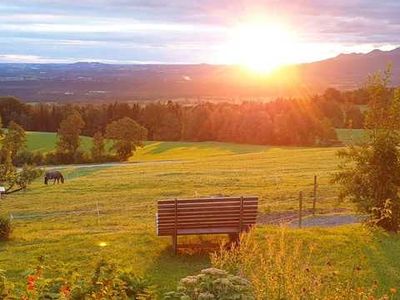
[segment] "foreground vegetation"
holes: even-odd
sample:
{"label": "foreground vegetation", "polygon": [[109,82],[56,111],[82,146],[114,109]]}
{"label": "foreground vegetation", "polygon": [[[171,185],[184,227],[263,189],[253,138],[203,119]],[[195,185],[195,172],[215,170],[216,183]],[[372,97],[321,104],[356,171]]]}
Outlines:
{"label": "foreground vegetation", "polygon": [[[156,285],[159,293],[173,290],[180,278],[195,273],[210,266],[209,249],[218,250],[218,246],[211,246],[222,241],[225,237],[182,237],[182,244],[193,244],[198,246],[184,248],[179,256],[174,256],[170,248],[170,239],[156,236],[154,219],[157,198],[253,194],[260,196],[259,212],[263,213],[298,209],[297,195],[301,189],[305,193],[304,205],[306,209],[311,207],[313,175],[318,174],[319,192],[318,211],[329,211],[338,207],[353,210],[352,204],[346,202],[338,203],[336,197],[338,188],[330,184],[330,173],[335,170],[337,163],[335,148],[285,148],[216,143],[190,143],[152,142],[139,150],[132,163],[120,166],[70,167],[63,170],[66,180],[64,185],[44,186],[42,180],[37,180],[23,193],[11,195],[0,201],[0,209],[3,214],[13,217],[14,232],[10,241],[0,243],[0,256],[1,268],[6,270],[6,275],[20,291],[26,289],[26,276],[37,263],[37,258],[43,256],[48,266],[47,274],[56,276],[62,270],[79,269],[83,276],[89,276],[100,260],[104,259],[115,263],[120,270],[131,271],[146,278]],[[383,291],[400,286],[398,281],[400,266],[396,258],[400,248],[399,237],[378,233],[370,233],[361,229],[360,224],[345,227],[326,229],[292,229],[287,232],[295,240],[303,240],[316,246],[312,262],[316,267],[325,265],[327,260],[333,261],[339,272],[349,273],[358,259],[363,256],[363,282],[368,286],[375,280],[379,281],[379,288]],[[259,225],[255,232],[262,236],[280,235],[275,229]]]}
{"label": "foreground vegetation", "polygon": [[[236,247],[228,251],[223,248],[212,256],[212,265],[235,274],[240,274],[250,281],[256,299],[393,299],[398,299],[397,290],[400,283],[398,279],[399,267],[391,251],[399,248],[399,239],[394,238],[395,243],[387,243],[391,238],[380,232],[371,232],[357,226],[351,227],[345,227],[332,230],[322,230],[318,229],[299,232],[288,231],[284,229],[270,228],[259,229],[243,236],[240,247]],[[388,269],[389,276],[379,276],[376,271],[381,267],[382,260],[392,260]],[[354,234],[352,243],[348,240],[350,232]],[[381,243],[383,247],[375,247]]]}

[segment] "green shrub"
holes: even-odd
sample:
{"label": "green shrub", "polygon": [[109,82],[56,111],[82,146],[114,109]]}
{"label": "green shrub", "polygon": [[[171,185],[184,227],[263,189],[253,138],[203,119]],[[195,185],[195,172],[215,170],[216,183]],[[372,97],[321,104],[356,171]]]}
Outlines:
{"label": "green shrub", "polygon": [[80,299],[86,298],[83,296],[89,296],[93,299],[152,299],[153,294],[151,285],[145,280],[132,273],[120,272],[116,266],[105,261],[100,261],[97,266],[92,276],[91,281],[82,285],[80,280],[70,285],[71,294],[73,299]]}
{"label": "green shrub", "polygon": [[4,217],[0,216],[0,241],[2,241],[9,240],[12,232],[12,226],[11,221],[8,217]]}
{"label": "green shrub", "polygon": [[43,256],[39,260],[39,264],[27,277],[27,283],[26,290],[22,292],[17,292],[7,280],[3,271],[0,270],[0,299],[24,299],[28,300],[45,299],[64,299],[73,300],[96,299],[119,299],[123,300],[134,299],[139,299],[146,300],[155,299],[154,287],[146,280],[131,273],[124,272],[118,269],[116,265],[103,261],[99,262],[90,278],[84,276],[77,270],[72,271],[58,270],[61,275],[54,277],[46,276],[48,267],[43,265]]}
{"label": "green shrub", "polygon": [[224,300],[233,299],[242,300],[249,299],[254,299],[250,287],[250,283],[241,277],[232,275],[225,271],[214,268],[201,270],[201,273],[195,276],[188,276],[180,281],[177,291],[166,293],[164,299],[198,300],[215,299]]}

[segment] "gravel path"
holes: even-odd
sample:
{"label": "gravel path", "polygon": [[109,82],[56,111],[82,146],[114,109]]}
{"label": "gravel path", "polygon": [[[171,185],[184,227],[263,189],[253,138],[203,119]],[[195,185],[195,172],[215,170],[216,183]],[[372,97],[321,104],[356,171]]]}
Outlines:
{"label": "gravel path", "polygon": [[[318,214],[314,216],[312,215],[312,211],[310,210],[303,211],[302,227],[332,227],[344,225],[349,224],[361,223],[365,217],[364,216],[355,214],[348,210],[344,209],[335,209],[327,211],[322,211]],[[266,214],[259,214],[257,221],[258,224],[270,224],[275,225],[284,224],[294,228],[298,226],[298,211],[285,211],[283,212],[272,213]]]}
{"label": "gravel path", "polygon": [[[332,227],[350,224],[361,223],[363,220],[363,216],[358,215],[354,214],[345,215],[339,214],[333,214],[331,215],[321,215],[311,216],[306,218],[302,220],[302,227]],[[298,220],[289,223],[289,227],[298,227]]]}

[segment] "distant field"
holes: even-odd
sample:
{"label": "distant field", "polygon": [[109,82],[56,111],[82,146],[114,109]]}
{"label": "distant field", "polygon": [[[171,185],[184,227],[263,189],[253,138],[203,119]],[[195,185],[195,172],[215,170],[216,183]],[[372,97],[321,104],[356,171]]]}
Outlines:
{"label": "distant field", "polygon": [[[304,208],[310,208],[314,174],[318,175],[319,185],[318,211],[338,208],[354,209],[350,203],[337,202],[337,187],[330,183],[330,175],[335,171],[337,163],[336,154],[337,148],[299,148],[254,146],[217,143],[189,143],[153,142],[148,144],[133,157],[131,164],[121,166],[71,167],[63,169],[66,179],[65,185],[45,186],[40,178],[24,193],[14,194],[0,201],[0,209],[3,214],[11,214],[14,218],[15,230],[12,241],[0,243],[0,265],[21,290],[25,288],[27,271],[36,265],[37,257],[44,255],[51,274],[58,267],[65,270],[77,268],[86,275],[101,258],[116,262],[122,269],[129,269],[148,278],[157,285],[160,293],[174,288],[179,278],[196,272],[210,265],[208,253],[189,252],[176,256],[172,255],[170,238],[156,236],[155,220],[156,200],[165,198],[219,195],[257,195],[260,199],[260,213],[298,209],[298,192],[304,191]],[[400,250],[400,241],[397,237],[383,236],[376,237],[364,231],[358,224],[334,229],[289,229],[291,235],[317,243],[315,264],[322,264],[331,259],[341,268],[348,271],[355,255],[364,255],[366,263],[371,270],[366,273],[371,283],[376,278],[384,289],[398,283],[400,264],[399,260],[394,259]],[[200,243],[204,240],[220,242],[221,237],[181,237],[181,243]],[[259,225],[260,234],[272,234],[276,231]],[[100,213],[97,218],[97,206]]]}
{"label": "distant field", "polygon": [[347,145],[352,144],[356,144],[364,141],[366,137],[365,134],[365,130],[363,129],[336,129],[336,131],[338,138],[343,144]]}
{"label": "distant field", "polygon": [[[54,150],[56,146],[57,138],[56,133],[44,132],[27,132],[27,146],[28,150],[33,151],[48,152]],[[81,136],[81,148],[84,150],[89,150],[91,146],[91,138],[89,137]]]}
{"label": "distant field", "polygon": [[[160,159],[186,159],[202,157],[209,157],[218,156],[224,154],[241,154],[261,151],[267,149],[269,146],[231,144],[227,143],[209,142],[198,143],[194,142],[150,142],[145,142],[146,148],[140,149],[132,160],[147,160],[155,158]],[[55,149],[57,140],[57,133],[43,132],[27,132],[27,146],[28,150],[33,151],[49,152]],[[364,129],[336,129],[339,140],[346,144],[353,144],[362,141],[364,137]],[[91,148],[92,137],[81,136],[81,149],[87,151]]]}

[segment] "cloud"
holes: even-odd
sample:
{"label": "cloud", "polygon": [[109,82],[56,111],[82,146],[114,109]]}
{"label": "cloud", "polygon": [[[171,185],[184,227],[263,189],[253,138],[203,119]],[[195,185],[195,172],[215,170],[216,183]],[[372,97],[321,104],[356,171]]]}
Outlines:
{"label": "cloud", "polygon": [[254,16],[265,15],[272,19],[283,20],[295,29],[303,43],[326,45],[329,50],[332,44],[337,44],[334,49],[369,49],[371,45],[382,47],[400,45],[400,0],[352,0],[293,0],[289,1],[273,0],[169,0],[168,4],[162,0],[2,0],[0,4],[0,55],[23,55],[27,61],[34,56],[63,61],[66,57],[73,60],[82,60],[88,57],[105,60],[153,61],[176,62],[205,62],[214,63],[212,54],[226,43],[227,35],[231,27]]}
{"label": "cloud", "polygon": [[73,62],[73,60],[63,59],[59,58],[53,59],[55,58],[47,58],[35,55],[13,54],[0,54],[0,62],[15,63],[50,63],[61,62],[66,63]]}

